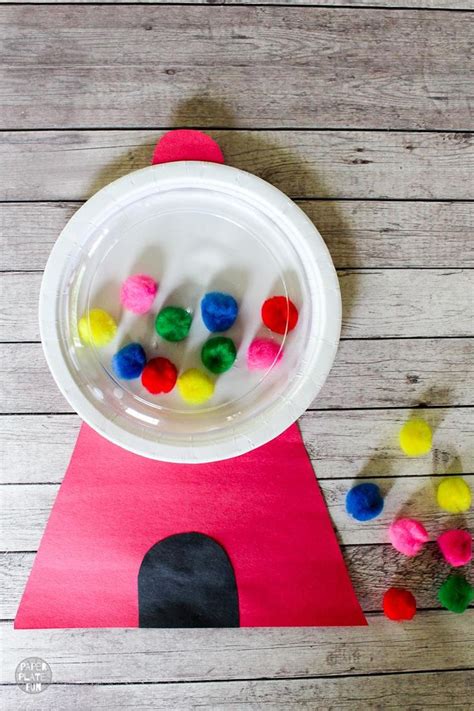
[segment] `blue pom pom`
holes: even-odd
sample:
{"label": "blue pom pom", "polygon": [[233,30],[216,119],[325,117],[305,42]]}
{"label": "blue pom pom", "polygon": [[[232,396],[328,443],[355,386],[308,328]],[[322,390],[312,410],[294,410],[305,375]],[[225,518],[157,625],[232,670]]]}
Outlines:
{"label": "blue pom pom", "polygon": [[229,294],[221,292],[208,292],[201,301],[201,312],[204,323],[208,330],[212,332],[221,332],[230,328],[234,323],[237,317],[238,311],[238,305],[235,299]]}
{"label": "blue pom pom", "polygon": [[112,366],[115,373],[119,378],[127,380],[138,378],[141,374],[146,364],[146,355],[142,346],[138,343],[131,343],[124,347],[115,354],[112,359]]}
{"label": "blue pom pom", "polygon": [[347,494],[346,499],[346,512],[359,521],[366,521],[377,517],[382,512],[384,504],[383,498],[377,485],[372,483],[365,483],[354,486]]}

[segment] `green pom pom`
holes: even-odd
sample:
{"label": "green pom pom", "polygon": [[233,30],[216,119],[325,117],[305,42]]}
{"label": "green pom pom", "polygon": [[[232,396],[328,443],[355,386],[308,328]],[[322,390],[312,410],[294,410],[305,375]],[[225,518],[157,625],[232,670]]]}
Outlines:
{"label": "green pom pom", "polygon": [[157,332],[164,340],[175,342],[180,341],[187,337],[191,326],[192,318],[192,314],[184,308],[170,306],[162,309],[156,317],[155,326]]}
{"label": "green pom pom", "polygon": [[230,338],[222,337],[215,337],[208,340],[201,349],[201,358],[203,363],[212,373],[219,374],[223,373],[231,368],[236,358],[236,349],[234,343]]}
{"label": "green pom pom", "polygon": [[438,600],[444,608],[456,613],[463,613],[474,599],[474,589],[462,575],[451,574],[445,581],[438,592]]}

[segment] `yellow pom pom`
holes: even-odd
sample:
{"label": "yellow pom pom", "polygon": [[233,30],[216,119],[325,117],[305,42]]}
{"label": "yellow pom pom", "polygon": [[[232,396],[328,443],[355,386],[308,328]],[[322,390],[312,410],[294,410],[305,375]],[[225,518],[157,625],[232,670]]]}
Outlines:
{"label": "yellow pom pom", "polygon": [[405,454],[410,457],[417,457],[426,454],[431,450],[432,442],[432,432],[430,426],[424,421],[420,419],[410,420],[404,424],[400,431],[399,435],[400,447]]}
{"label": "yellow pom pom", "polygon": [[458,513],[466,511],[470,508],[471,502],[471,492],[469,486],[461,476],[444,478],[439,485],[437,491],[437,501],[439,506],[443,509],[451,513]]}
{"label": "yellow pom pom", "polygon": [[78,329],[80,337],[83,343],[89,345],[94,345],[98,347],[102,347],[108,344],[114,337],[117,330],[117,326],[115,321],[108,313],[101,309],[93,309],[88,313],[81,317],[78,324]]}
{"label": "yellow pom pom", "polygon": [[187,403],[194,404],[200,404],[205,402],[213,395],[214,389],[214,383],[207,374],[197,369],[189,369],[182,374],[177,380],[177,384],[180,395]]}

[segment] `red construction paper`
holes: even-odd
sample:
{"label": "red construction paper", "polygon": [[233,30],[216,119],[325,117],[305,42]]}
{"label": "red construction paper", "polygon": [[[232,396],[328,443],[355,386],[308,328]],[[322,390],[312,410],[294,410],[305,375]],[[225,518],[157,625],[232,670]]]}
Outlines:
{"label": "red construction paper", "polygon": [[137,456],[110,443],[84,424],[48,523],[15,620],[15,628],[138,627],[137,575],[144,555],[157,542],[170,535],[183,532],[199,532],[211,536],[224,547],[232,563],[237,581],[241,626],[294,626],[365,625],[366,621],[354,593],[314,473],[296,424],[266,445],[237,458],[215,463],[195,465],[162,463]]}
{"label": "red construction paper", "polygon": [[187,160],[192,161],[203,161],[219,163],[224,163],[224,156],[218,144],[209,136],[199,131],[190,129],[176,129],[164,134],[156,146],[154,152],[152,160],[152,164],[181,161]]}

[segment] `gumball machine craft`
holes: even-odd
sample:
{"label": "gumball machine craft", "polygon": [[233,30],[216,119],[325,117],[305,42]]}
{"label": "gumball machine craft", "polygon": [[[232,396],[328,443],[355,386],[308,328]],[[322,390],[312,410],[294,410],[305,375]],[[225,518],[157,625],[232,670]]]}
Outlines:
{"label": "gumball machine craft", "polygon": [[[15,627],[180,627],[362,625],[367,623],[355,596],[319,487],[295,420],[309,406],[330,370],[337,346],[341,316],[337,279],[326,249],[314,226],[286,196],[256,177],[223,165],[222,151],[212,139],[197,131],[180,130],[167,133],[156,146],[152,167],[117,181],[86,203],[64,231],[46,269],[40,305],[42,338],[47,360],[60,388],[85,421],[16,616]],[[86,268],[60,277],[58,267],[88,229],[92,243]],[[55,304],[54,319],[45,304]],[[133,258],[128,254],[133,237]]]}

